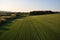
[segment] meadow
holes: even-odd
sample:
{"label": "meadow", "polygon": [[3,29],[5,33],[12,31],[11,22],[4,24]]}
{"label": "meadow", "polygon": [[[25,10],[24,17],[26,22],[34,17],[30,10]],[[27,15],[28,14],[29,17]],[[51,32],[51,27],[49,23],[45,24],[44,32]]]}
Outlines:
{"label": "meadow", "polygon": [[19,18],[12,20],[9,21],[4,24],[6,25],[0,26],[0,40],[60,40],[60,14],[49,14],[47,15],[36,15],[30,16]]}

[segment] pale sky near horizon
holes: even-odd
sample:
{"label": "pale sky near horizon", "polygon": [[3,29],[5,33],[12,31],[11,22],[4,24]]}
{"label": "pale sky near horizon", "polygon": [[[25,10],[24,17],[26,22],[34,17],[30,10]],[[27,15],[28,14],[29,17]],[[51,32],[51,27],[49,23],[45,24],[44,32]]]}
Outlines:
{"label": "pale sky near horizon", "polygon": [[13,11],[26,12],[36,10],[47,10],[60,11],[60,0],[0,0],[0,10],[7,11]]}

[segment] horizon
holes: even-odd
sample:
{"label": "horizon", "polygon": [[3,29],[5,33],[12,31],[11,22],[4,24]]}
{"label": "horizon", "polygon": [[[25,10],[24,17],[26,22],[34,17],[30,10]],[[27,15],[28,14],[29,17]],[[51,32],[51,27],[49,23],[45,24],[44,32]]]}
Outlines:
{"label": "horizon", "polygon": [[60,12],[60,11],[56,10],[37,10],[25,11],[10,11],[4,10],[0,10],[0,11],[5,12],[27,12],[38,11],[49,11],[56,12]]}
{"label": "horizon", "polygon": [[0,9],[1,11],[5,11],[18,12],[24,12],[37,11],[43,11],[48,10],[55,11],[59,11],[60,13],[60,0],[0,0]]}

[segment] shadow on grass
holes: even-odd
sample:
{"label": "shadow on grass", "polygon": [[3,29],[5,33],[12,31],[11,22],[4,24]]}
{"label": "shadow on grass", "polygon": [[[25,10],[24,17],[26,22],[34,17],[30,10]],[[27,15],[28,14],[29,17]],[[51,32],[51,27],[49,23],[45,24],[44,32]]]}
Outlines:
{"label": "shadow on grass", "polygon": [[0,35],[1,37],[2,33],[9,30],[10,29],[1,27],[0,30]]}
{"label": "shadow on grass", "polygon": [[24,18],[26,16],[17,16],[19,17],[7,19],[7,21],[2,21],[2,23],[0,25],[0,34],[1,36],[3,32],[10,30],[11,29],[5,28],[8,26],[9,27],[11,25],[12,21],[16,20],[17,19]]}

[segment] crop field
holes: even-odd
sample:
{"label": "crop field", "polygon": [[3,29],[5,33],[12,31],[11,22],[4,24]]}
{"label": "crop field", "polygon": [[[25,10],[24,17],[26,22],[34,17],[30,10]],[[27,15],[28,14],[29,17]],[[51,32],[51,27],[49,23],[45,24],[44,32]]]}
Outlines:
{"label": "crop field", "polygon": [[48,15],[41,15],[31,16],[20,18],[10,21],[6,23],[4,24],[6,25],[0,26],[0,40],[60,40],[60,14],[50,14]]}

